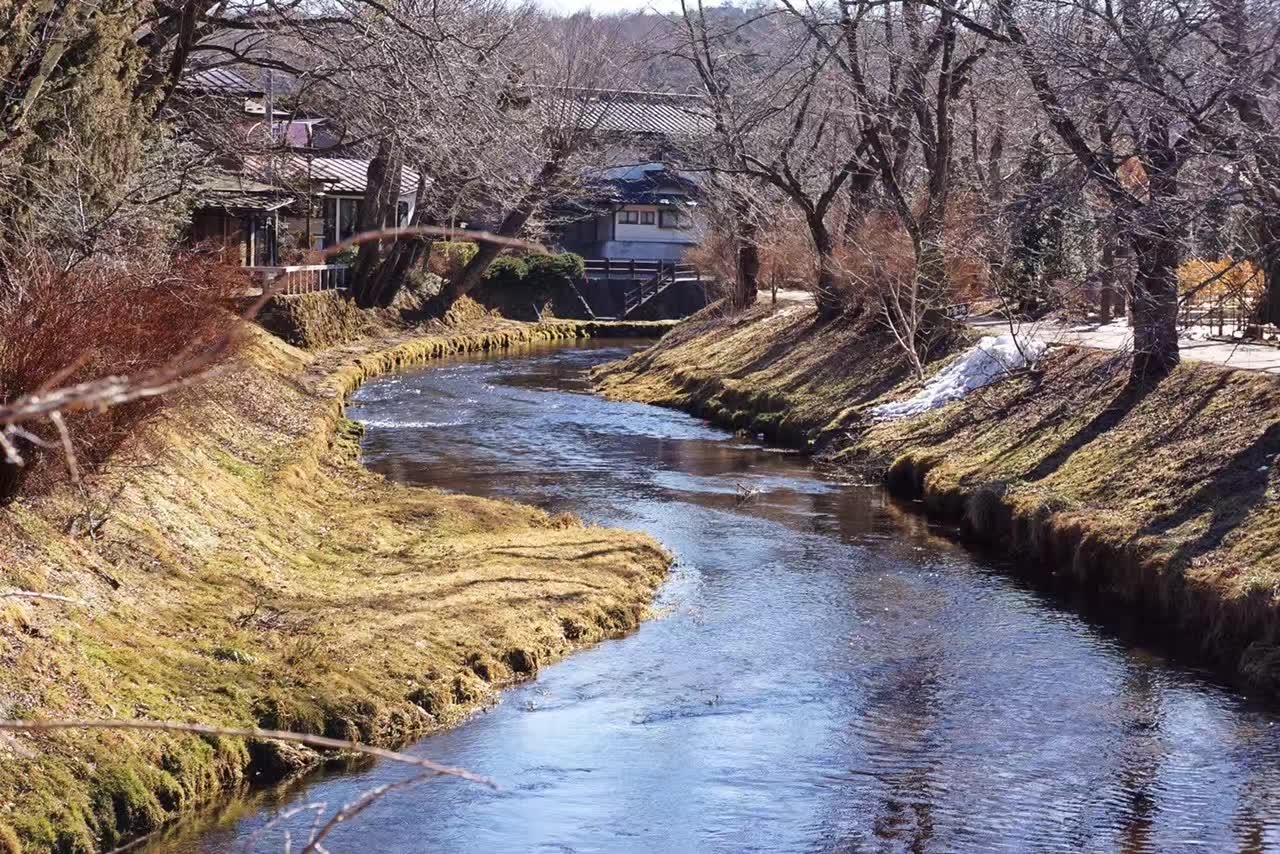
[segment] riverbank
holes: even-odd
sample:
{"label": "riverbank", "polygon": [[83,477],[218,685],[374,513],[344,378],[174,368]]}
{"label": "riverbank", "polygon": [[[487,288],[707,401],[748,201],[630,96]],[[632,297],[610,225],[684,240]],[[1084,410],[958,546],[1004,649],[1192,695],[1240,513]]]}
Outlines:
{"label": "riverbank", "polygon": [[817,452],[826,460],[884,479],[896,496],[919,501],[929,513],[962,524],[965,535],[1016,556],[1026,573],[1052,585],[1072,587],[1144,614],[1153,627],[1189,643],[1210,663],[1272,697],[1280,695],[1280,515],[1275,458],[1280,452],[1280,380],[1270,375],[1186,363],[1157,385],[1134,389],[1127,384],[1127,357],[1078,347],[1053,347],[1035,372],[1011,378],[934,412],[894,422],[872,422],[869,407],[910,393],[914,384],[892,341],[873,317],[819,324],[812,306],[793,304],[777,308],[765,305],[734,318],[701,317],[683,325],[655,346],[596,375],[604,394],[684,409],[719,423]]}
{"label": "riverbank", "polygon": [[[656,334],[661,325],[560,322],[531,325],[478,317],[454,327],[384,331],[352,343],[308,353],[252,328],[236,359],[145,426],[79,494],[73,490],[14,504],[0,518],[3,587],[54,594],[74,600],[6,599],[0,612],[0,716],[11,718],[140,718],[291,729],[390,746],[459,720],[489,701],[496,687],[526,677],[573,649],[635,627],[670,560],[654,540],[638,534],[597,528],[515,504],[400,486],[364,470],[357,462],[359,429],[342,417],[344,397],[370,376],[452,354],[595,336]],[[321,760],[314,751],[235,739],[77,730],[0,742],[0,851],[93,851],[156,827],[238,785],[284,777]]]}

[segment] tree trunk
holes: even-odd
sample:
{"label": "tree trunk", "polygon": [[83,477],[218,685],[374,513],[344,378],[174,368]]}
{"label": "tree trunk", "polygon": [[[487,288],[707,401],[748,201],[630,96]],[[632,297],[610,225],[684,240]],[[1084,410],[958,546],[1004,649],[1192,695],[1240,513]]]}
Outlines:
{"label": "tree trunk", "polygon": [[752,224],[743,229],[747,234],[740,235],[737,253],[737,278],[732,301],[735,308],[742,309],[749,307],[757,301],[759,272],[761,265],[756,237],[757,227]]}
{"label": "tree trunk", "polygon": [[1258,229],[1258,243],[1261,249],[1260,268],[1264,278],[1265,291],[1259,305],[1256,319],[1259,323],[1280,326],[1280,209],[1273,207],[1259,214]]}
{"label": "tree trunk", "polygon": [[1158,225],[1156,230],[1136,233],[1132,241],[1137,264],[1132,300],[1134,339],[1134,359],[1131,371],[1131,381],[1147,381],[1161,378],[1169,373],[1179,362],[1177,323],[1178,296],[1176,271],[1180,256],[1180,240]]}
{"label": "tree trunk", "polygon": [[925,362],[943,353],[954,331],[954,324],[947,312],[951,299],[944,248],[945,224],[942,204],[931,202],[920,220],[920,239],[915,245],[917,275],[919,282],[918,300],[923,303],[916,311],[921,320],[918,329],[918,346]]}
{"label": "tree trunk", "polygon": [[[528,222],[550,186],[560,174],[562,163],[560,157],[554,157],[545,163],[529,188],[514,208],[505,215],[496,232],[499,237],[516,237]],[[479,284],[490,265],[506,247],[500,243],[490,242],[481,242],[475,255],[455,280],[447,283],[436,300],[439,312],[443,314],[456,300],[474,290]]]}
{"label": "tree trunk", "polygon": [[817,276],[815,284],[815,301],[819,316],[823,319],[831,319],[840,315],[844,308],[838,290],[837,273],[834,254],[835,250],[834,241],[822,217],[816,214],[810,214],[806,218],[811,234],[817,261]]}
{"label": "tree trunk", "polygon": [[871,209],[873,200],[872,195],[877,174],[873,167],[867,165],[852,174],[848,181],[848,201],[842,228],[842,236],[846,245],[852,244],[856,239],[868,213]]}
{"label": "tree trunk", "polygon": [[[397,240],[393,245],[390,254],[378,267],[372,287],[372,302],[381,307],[390,306],[412,270],[424,259],[430,248],[430,241],[420,236]],[[425,171],[419,168],[419,177],[416,189],[414,214],[409,225],[418,226],[426,224],[428,205]]]}
{"label": "tree trunk", "polygon": [[736,277],[730,299],[732,307],[737,310],[745,309],[756,303],[759,287],[759,276],[761,265],[759,253],[758,236],[759,229],[750,209],[750,201],[739,193],[735,193],[734,200],[735,219],[737,224]]}
{"label": "tree trunk", "polygon": [[1115,305],[1117,273],[1115,268],[1116,262],[1116,241],[1113,234],[1104,233],[1108,230],[1104,226],[1102,235],[1103,245],[1101,261],[1099,305],[1100,309],[1100,320],[1103,325],[1111,322]]}
{"label": "tree trunk", "polygon": [[[394,222],[401,180],[402,166],[399,150],[390,140],[383,139],[376,155],[370,162],[366,178],[366,187],[357,228],[361,234],[379,230]],[[351,290],[357,304],[364,308],[377,306],[377,273],[381,256],[381,240],[370,240],[360,243],[356,261],[351,274]]]}

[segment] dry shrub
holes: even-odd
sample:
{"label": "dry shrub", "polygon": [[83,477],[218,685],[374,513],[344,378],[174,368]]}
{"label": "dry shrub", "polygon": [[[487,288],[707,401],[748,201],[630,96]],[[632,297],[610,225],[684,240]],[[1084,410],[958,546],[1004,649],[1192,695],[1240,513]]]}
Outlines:
{"label": "dry shrub", "polygon": [[1252,262],[1245,260],[1237,262],[1229,257],[1215,260],[1203,259],[1191,259],[1181,264],[1177,270],[1179,296],[1194,301],[1215,301],[1230,298],[1252,301],[1264,294],[1264,275]]}
{"label": "dry shrub", "polygon": [[[898,216],[888,211],[875,211],[865,217],[852,238],[837,249],[837,262],[841,275],[841,286],[851,303],[890,292],[906,293],[916,275],[916,259],[911,238]],[[944,217],[945,239],[943,251],[948,288],[947,299],[956,302],[969,302],[979,299],[989,291],[989,267],[981,251],[982,237],[974,206],[962,197],[949,205]]]}
{"label": "dry shrub", "polygon": [[801,289],[810,288],[816,280],[817,267],[816,257],[807,227],[802,218],[791,209],[781,210],[761,236],[760,245],[761,262],[760,281],[762,285],[775,289]]}
{"label": "dry shrub", "polygon": [[705,277],[709,276],[714,278],[718,288],[726,288],[728,284],[735,281],[737,274],[737,244],[732,235],[721,229],[708,230],[703,240],[686,250],[683,257],[684,262],[696,266]]}
{"label": "dry shrub", "polygon": [[[234,334],[237,321],[230,305],[249,285],[242,272],[201,254],[188,254],[168,259],[103,263],[85,262],[68,270],[61,269],[47,253],[33,252],[4,264],[0,276],[0,394],[5,402],[42,390],[113,375],[133,375],[168,365]],[[151,397],[103,410],[69,412],[65,416],[77,464],[83,469],[101,464],[142,419],[163,405],[163,397]],[[0,500],[11,500],[19,491],[34,492],[49,488],[68,472],[53,424],[29,424],[24,426],[43,442],[20,441],[26,465],[0,465]]]}
{"label": "dry shrub", "polygon": [[[761,227],[757,235],[760,264],[758,283],[762,289],[803,289],[812,287],[816,272],[815,257],[805,224],[794,212],[785,207],[770,212],[768,224]],[[684,262],[695,265],[703,274],[712,276],[721,288],[728,289],[737,278],[737,241],[726,228],[713,228],[700,242],[685,253]]]}

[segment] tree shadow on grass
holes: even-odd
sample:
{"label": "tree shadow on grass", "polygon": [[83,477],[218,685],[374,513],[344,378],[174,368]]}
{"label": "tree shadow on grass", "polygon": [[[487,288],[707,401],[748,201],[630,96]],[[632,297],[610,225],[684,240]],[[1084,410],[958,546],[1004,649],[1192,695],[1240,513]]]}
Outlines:
{"label": "tree shadow on grass", "polygon": [[1195,558],[1217,549],[1231,532],[1240,527],[1259,504],[1267,500],[1267,493],[1275,473],[1273,458],[1280,453],[1280,421],[1271,425],[1255,440],[1232,456],[1229,462],[1217,469],[1212,479],[1175,510],[1157,518],[1147,526],[1146,532],[1160,537],[1209,511],[1210,519],[1204,530],[1197,536],[1180,544],[1171,557],[1170,566],[1186,567]]}
{"label": "tree shadow on grass", "polygon": [[1104,408],[1065,442],[1043,459],[1023,477],[1029,482],[1035,482],[1048,477],[1057,471],[1076,453],[1114,428],[1160,384],[1161,379],[1151,380],[1131,378]]}

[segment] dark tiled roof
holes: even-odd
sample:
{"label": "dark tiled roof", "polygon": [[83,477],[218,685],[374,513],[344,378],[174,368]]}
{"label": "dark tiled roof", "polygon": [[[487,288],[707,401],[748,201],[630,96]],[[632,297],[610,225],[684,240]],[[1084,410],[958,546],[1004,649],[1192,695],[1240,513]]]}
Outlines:
{"label": "dark tiled roof", "polygon": [[616,203],[647,204],[681,204],[700,198],[702,193],[697,183],[689,177],[669,169],[660,164],[645,164],[625,169],[606,170],[597,180],[596,184],[602,196]]}
{"label": "dark tiled roof", "polygon": [[207,68],[188,73],[183,79],[182,88],[194,91],[216,94],[243,96],[259,96],[264,94],[264,90],[237,72],[227,68]]}

